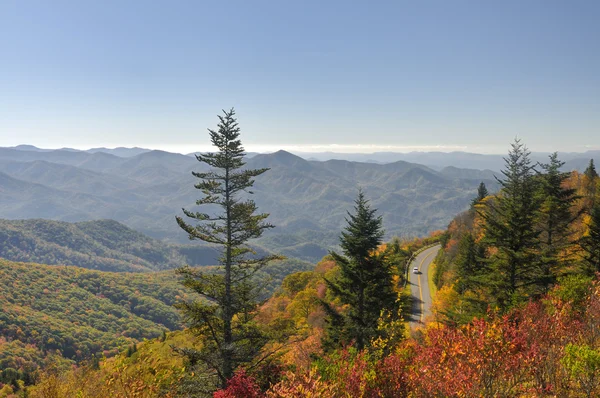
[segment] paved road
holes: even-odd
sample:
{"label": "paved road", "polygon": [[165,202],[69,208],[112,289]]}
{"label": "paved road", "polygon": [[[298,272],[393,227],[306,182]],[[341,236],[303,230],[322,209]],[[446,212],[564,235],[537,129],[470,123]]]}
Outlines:
{"label": "paved road", "polygon": [[[424,320],[430,315],[432,300],[429,289],[428,276],[430,265],[435,258],[441,247],[439,244],[423,251],[413,260],[409,266],[409,283],[411,287],[411,293],[413,301],[410,323],[410,329],[413,330],[418,326],[423,324]],[[413,267],[419,268],[420,272],[417,274],[413,273]]]}

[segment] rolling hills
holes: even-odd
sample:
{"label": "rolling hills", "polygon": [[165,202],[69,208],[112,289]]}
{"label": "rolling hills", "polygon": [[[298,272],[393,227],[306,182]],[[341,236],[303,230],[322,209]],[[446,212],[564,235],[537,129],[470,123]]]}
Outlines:
{"label": "rolling hills", "polygon": [[[200,244],[169,244],[149,237],[113,220],[101,220],[73,223],[39,219],[27,220],[0,220],[0,258],[17,262],[40,263],[48,265],[69,265],[94,270],[113,272],[149,272],[173,269],[184,265],[197,266],[213,266],[218,263],[219,252],[213,247]],[[267,282],[265,294],[270,294],[279,286],[283,278],[290,273],[313,268],[312,264],[293,257],[271,262],[260,272],[259,277]],[[259,246],[254,246],[256,253],[261,256],[270,253]]]}
{"label": "rolling hills", "polygon": [[0,337],[0,360],[3,368],[21,368],[30,363],[37,366],[44,362],[40,360],[58,351],[62,357],[74,360],[89,358],[92,354],[117,352],[133,342],[160,336],[165,329],[175,330],[182,326],[180,315],[173,305],[177,300],[186,298],[190,294],[177,281],[174,272],[136,273],[110,273],[86,270],[78,267],[56,266],[14,262],[0,259]]}
{"label": "rolling hills", "polygon": [[205,246],[180,246],[169,245],[146,236],[112,220],[103,220],[74,223],[37,219],[27,220],[0,220],[0,257],[13,261],[21,261],[41,263],[52,265],[71,265],[103,271],[131,272],[154,271],[175,268],[184,264],[197,265],[212,265],[216,263],[217,254],[213,249]]}
{"label": "rolling hills", "polygon": [[[270,154],[257,154],[247,160],[247,168],[271,168],[256,180],[253,198],[261,210],[270,213],[270,221],[278,227],[266,234],[256,244],[285,255],[315,262],[337,245],[346,212],[351,208],[359,187],[363,189],[384,218],[387,236],[417,236],[445,227],[453,215],[467,208],[480,181],[484,181],[493,191],[495,184],[493,172],[451,167],[437,171],[423,165],[401,161],[383,164],[353,162],[344,160],[308,161],[283,150]],[[203,170],[204,166],[193,157],[161,151],[148,151],[125,157],[103,152],[74,152],[69,150],[39,151],[20,149],[0,148],[0,217],[8,219],[41,218],[73,222],[103,219],[113,219],[156,239],[182,244],[188,238],[173,220],[182,207],[192,208],[200,193],[193,186],[196,180],[191,174],[192,170]]]}

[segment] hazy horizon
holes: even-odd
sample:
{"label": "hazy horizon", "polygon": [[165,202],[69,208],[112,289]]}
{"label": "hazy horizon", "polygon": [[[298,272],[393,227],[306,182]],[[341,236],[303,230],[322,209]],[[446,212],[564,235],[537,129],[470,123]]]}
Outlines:
{"label": "hazy horizon", "polygon": [[[473,148],[456,146],[452,147],[448,146],[416,146],[408,147],[367,145],[363,146],[341,145],[288,146],[284,145],[256,146],[245,147],[246,152],[266,154],[276,152],[280,150],[298,154],[319,154],[336,153],[349,155],[354,154],[396,153],[404,154],[413,153],[466,153],[488,155],[505,155],[509,149],[510,144],[509,142],[503,152],[484,151],[479,148]],[[51,147],[44,147],[27,143],[8,146],[0,146],[0,148],[14,148],[20,146],[33,146],[39,149],[48,150],[56,150],[67,149],[83,151],[102,148],[105,149],[116,149],[120,148],[131,149],[137,148],[141,149],[154,150],[183,154],[189,154],[195,152],[209,152],[215,149],[210,146],[197,147],[185,146],[150,147],[142,145],[120,146],[81,146],[77,147],[68,145]],[[564,153],[584,153],[588,151],[594,151],[599,149],[593,148],[584,148],[579,151],[562,151],[556,150],[548,151],[532,149],[526,146],[533,153],[551,153],[555,152]]]}

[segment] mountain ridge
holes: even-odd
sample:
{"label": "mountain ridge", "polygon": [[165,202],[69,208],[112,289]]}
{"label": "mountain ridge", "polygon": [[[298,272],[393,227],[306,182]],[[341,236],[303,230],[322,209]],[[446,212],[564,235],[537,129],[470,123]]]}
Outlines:
{"label": "mountain ridge", "polygon": [[[383,164],[333,160],[325,162],[309,161],[286,151],[280,151],[270,154],[259,154],[247,159],[245,168],[271,168],[256,179],[252,198],[261,210],[270,213],[269,221],[279,227],[267,233],[255,243],[260,246],[309,261],[318,261],[321,254],[337,247],[339,232],[343,226],[347,210],[351,210],[358,189],[362,188],[385,219],[386,238],[396,235],[406,237],[422,235],[445,226],[456,213],[468,207],[480,181],[484,181],[492,192],[496,183],[492,173],[473,170],[451,169],[441,172],[421,164],[399,161]],[[201,192],[193,187],[198,181],[190,172],[208,170],[207,166],[190,156],[161,151],[150,151],[126,158],[100,152],[38,152],[0,149],[0,169],[13,179],[0,190],[0,218],[18,219],[27,218],[43,218],[66,221],[113,219],[154,238],[173,243],[187,242],[187,236],[178,227],[174,220],[183,208],[192,209]],[[28,167],[19,162],[44,161],[26,173]],[[310,245],[300,245],[295,237],[302,236]],[[274,239],[274,235],[283,235],[286,239]],[[281,243],[289,241],[290,247]]]}

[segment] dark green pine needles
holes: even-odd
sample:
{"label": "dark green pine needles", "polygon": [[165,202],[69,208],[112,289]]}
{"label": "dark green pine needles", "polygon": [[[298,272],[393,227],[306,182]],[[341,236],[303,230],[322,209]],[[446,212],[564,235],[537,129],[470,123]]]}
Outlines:
{"label": "dark green pine needles", "polygon": [[[243,192],[250,194],[249,188],[253,186],[254,178],[266,172],[267,168],[250,170],[244,168],[244,149],[239,138],[241,132],[233,108],[219,117],[218,131],[209,129],[211,141],[218,151],[197,156],[197,160],[211,167],[209,172],[192,172],[200,181],[194,186],[205,196],[195,202],[199,209],[194,211],[183,209],[184,215],[196,223],[190,225],[181,217],[176,217],[177,223],[191,238],[221,246],[218,271],[209,273],[188,267],[180,268],[179,273],[184,277],[183,284],[205,298],[199,301],[179,303],[179,307],[192,328],[201,337],[202,350],[182,350],[190,359],[192,363],[201,363],[216,373],[219,385],[224,388],[238,366],[253,363],[267,340],[252,321],[261,291],[261,286],[254,277],[257,271],[268,262],[282,257],[274,256],[259,258],[246,242],[262,235],[263,231],[274,226],[266,222],[268,213],[256,213],[257,207],[254,201],[240,197]],[[205,209],[213,210],[218,214],[208,214]]]}
{"label": "dark green pine needles", "polygon": [[488,260],[486,285],[490,287],[492,296],[496,298],[496,305],[504,311],[516,303],[524,301],[531,295],[537,276],[540,231],[536,227],[540,202],[537,192],[537,183],[534,177],[534,168],[529,157],[530,153],[519,140],[515,140],[505,161],[506,169],[502,171],[504,178],[497,180],[501,186],[501,192],[482,210],[478,210],[484,220],[484,243],[498,249]]}
{"label": "dark green pine needles", "polygon": [[565,182],[571,173],[559,171],[564,165],[555,152],[549,156],[549,163],[540,165],[543,171],[539,176],[539,194],[541,198],[539,213],[538,227],[540,231],[540,246],[541,254],[539,263],[540,269],[538,284],[544,293],[553,285],[554,285],[559,277],[563,276],[568,262],[564,254],[573,243],[573,231],[570,224],[582,214],[572,210],[575,202],[581,198],[576,194],[576,190],[565,186]]}
{"label": "dark green pine needles", "polygon": [[324,342],[325,349],[333,349],[341,345],[354,343],[356,349],[363,350],[378,334],[378,320],[382,311],[388,311],[392,315],[396,314],[397,296],[393,288],[392,272],[389,263],[385,261],[382,255],[377,254],[377,250],[382,241],[383,234],[381,217],[375,215],[376,210],[371,208],[362,191],[360,191],[356,200],[353,214],[348,213],[347,226],[341,234],[340,240],[343,256],[333,251],[331,255],[340,269],[339,276],[334,280],[325,280],[333,295],[343,304],[349,307],[347,312],[342,315],[330,304],[322,302],[329,317],[329,321]]}

